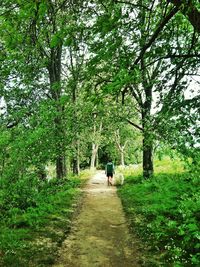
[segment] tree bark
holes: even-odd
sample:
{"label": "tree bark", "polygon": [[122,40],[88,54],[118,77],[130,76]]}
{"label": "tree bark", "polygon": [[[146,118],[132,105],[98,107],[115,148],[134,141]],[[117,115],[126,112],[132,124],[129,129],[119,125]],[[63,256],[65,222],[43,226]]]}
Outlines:
{"label": "tree bark", "polygon": [[[90,168],[93,169],[96,167],[97,159],[98,152],[99,146],[98,142],[96,143],[92,143],[92,150],[91,161]],[[98,134],[100,137],[102,130],[102,126],[103,128],[102,121],[100,124],[99,131],[97,131],[95,123],[94,125],[94,129],[93,134],[94,132],[94,137]],[[94,115],[94,120],[96,117],[96,115]]]}
{"label": "tree bark", "polygon": [[[73,52],[71,48],[70,50],[70,65],[72,72],[73,82],[71,86],[71,93],[73,108],[73,121],[72,125],[73,137],[73,142],[72,140],[73,145],[72,164],[72,168],[73,174],[78,175],[79,175],[80,171],[80,143],[78,129],[79,129],[78,124],[78,117],[77,106],[78,90],[79,70],[79,61],[77,61],[78,60],[77,55],[73,55]],[[76,65],[73,61],[73,58],[77,58],[76,59]]]}
{"label": "tree bark", "polygon": [[77,173],[79,176],[80,172],[80,143],[78,139],[77,146],[77,169],[78,173]]}
{"label": "tree bark", "polygon": [[72,160],[72,170],[74,175],[78,175],[79,174],[78,171],[78,167],[77,160],[78,159],[74,158]]}
{"label": "tree bark", "polygon": [[121,153],[121,166],[125,167],[123,166],[125,166],[124,157],[124,151],[119,152]]}
{"label": "tree bark", "polygon": [[144,104],[142,114],[143,134],[143,177],[146,178],[150,178],[153,174],[153,156],[152,158],[153,152],[153,144],[152,133],[153,135],[151,124],[151,115],[150,117],[151,101],[152,101],[151,94],[152,89],[151,88],[147,88],[146,91],[146,100]]}
{"label": "tree bark", "polygon": [[153,157],[152,159],[153,145],[151,140],[150,140],[151,138],[148,133],[144,133],[143,138],[143,177],[146,178],[150,178],[153,174]]}
{"label": "tree bark", "polygon": [[92,150],[91,163],[90,168],[93,169],[95,168],[96,158],[97,158],[98,148],[99,146],[93,143],[92,146]]}
{"label": "tree bark", "polygon": [[62,178],[64,177],[66,173],[65,172],[65,168],[64,159],[61,155],[59,158],[59,155],[56,159],[56,174],[57,178]]}
{"label": "tree bark", "polygon": [[[143,60],[141,61],[142,73],[143,80],[142,82],[145,94],[145,100],[143,104],[142,111],[142,115],[143,135],[143,177],[146,178],[150,178],[153,174],[153,156],[152,158],[153,152],[153,139],[152,137],[153,131],[151,123],[151,115],[152,95],[152,86],[149,82],[146,71],[145,66],[145,61]],[[153,73],[151,78],[153,78],[156,73],[157,66]]]}
{"label": "tree bark", "polygon": [[125,158],[124,160],[125,149],[128,142],[127,139],[124,144],[125,145],[121,145],[121,139],[119,129],[116,131],[115,132],[115,139],[118,149],[120,153],[120,157],[121,163],[120,165],[124,167],[125,165]]}
{"label": "tree bark", "polygon": [[50,90],[52,98],[55,101],[57,110],[57,114],[54,120],[55,128],[55,137],[57,141],[56,144],[56,174],[57,178],[61,179],[65,177],[66,175],[66,171],[65,156],[63,144],[64,134],[62,119],[63,108],[59,102],[61,95],[61,63],[62,45],[58,45],[57,47],[53,48],[51,48],[51,55],[49,61],[48,67],[50,82]]}
{"label": "tree bark", "polygon": [[75,145],[74,154],[72,160],[72,170],[74,175],[79,175],[80,173],[80,152],[79,145],[79,141],[75,140]]}

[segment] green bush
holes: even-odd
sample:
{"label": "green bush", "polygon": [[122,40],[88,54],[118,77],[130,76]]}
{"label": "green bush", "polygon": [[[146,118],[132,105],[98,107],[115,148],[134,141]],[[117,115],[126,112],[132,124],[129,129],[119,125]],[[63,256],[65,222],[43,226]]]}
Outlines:
{"label": "green bush", "polygon": [[22,178],[15,181],[12,181],[12,179],[6,179],[2,180],[1,185],[1,195],[0,204],[4,211],[7,211],[13,208],[18,208],[22,210],[26,210],[29,207],[35,206],[36,204],[36,198],[38,194],[38,190],[40,182],[35,177],[31,175],[27,175],[27,176]]}
{"label": "green bush", "polygon": [[[53,179],[48,182],[37,179],[30,175],[15,181],[11,183],[7,180],[1,180],[0,189],[0,212],[1,216],[0,237],[0,266],[29,266],[30,261],[36,261],[37,257],[44,261],[48,261],[49,256],[55,251],[49,251],[51,246],[46,248],[43,244],[39,248],[37,244],[33,245],[32,243],[37,236],[47,235],[48,239],[54,239],[56,240],[51,242],[60,242],[60,236],[57,236],[56,231],[60,232],[59,228],[62,228],[63,234],[69,226],[71,215],[73,210],[72,205],[75,197],[79,195],[79,190],[76,189],[81,185],[81,180],[78,178],[65,179],[61,180]],[[45,229],[49,224],[53,228],[55,228],[55,234],[46,230],[42,231],[43,227]],[[38,262],[33,266],[41,266]],[[38,255],[34,258],[35,252],[36,250]]]}
{"label": "green bush", "polygon": [[199,177],[194,176],[190,173],[184,173],[180,174],[156,174],[155,177],[149,180],[142,180],[140,176],[128,176],[125,180],[125,185],[118,191],[125,209],[130,219],[132,226],[136,227],[138,233],[147,244],[151,246],[151,249],[158,250],[160,255],[165,264],[175,264],[172,266],[189,266],[193,265],[198,266],[200,265],[200,255],[199,251],[200,245],[200,206]]}

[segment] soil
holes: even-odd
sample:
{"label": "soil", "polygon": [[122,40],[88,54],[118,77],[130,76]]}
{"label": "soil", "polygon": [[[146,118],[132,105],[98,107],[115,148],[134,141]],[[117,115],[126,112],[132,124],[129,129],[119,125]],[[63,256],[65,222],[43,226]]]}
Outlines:
{"label": "soil", "polygon": [[101,171],[91,178],[83,190],[84,190],[85,195],[80,213],[74,221],[72,228],[71,233],[64,242],[59,252],[59,258],[53,267],[103,267],[139,267],[139,253],[137,250],[137,241],[133,242],[133,237],[130,235],[120,199],[117,195],[115,186],[108,186],[105,174]]}

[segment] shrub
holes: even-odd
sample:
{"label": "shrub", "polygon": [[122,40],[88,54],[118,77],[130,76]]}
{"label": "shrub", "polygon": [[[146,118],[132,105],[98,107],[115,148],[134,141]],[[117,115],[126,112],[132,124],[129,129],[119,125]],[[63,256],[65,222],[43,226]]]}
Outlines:
{"label": "shrub", "polygon": [[[11,183],[7,180],[1,180],[0,195],[0,212],[1,216],[0,235],[0,253],[1,257],[0,264],[2,266],[29,266],[29,261],[37,261],[38,257],[47,259],[52,252],[46,252],[51,249],[42,245],[40,252],[37,244],[33,245],[32,241],[39,235],[42,228],[45,228],[50,225],[56,228],[63,227],[63,234],[69,226],[71,215],[73,210],[72,206],[75,196],[79,195],[77,188],[81,184],[81,180],[77,178],[59,180],[53,179],[50,181],[42,181],[35,178],[31,175],[24,177]],[[43,231],[48,234],[48,239],[56,238],[56,242],[60,242],[56,235],[53,236],[51,232]],[[40,266],[40,264],[38,263],[33,266]],[[39,254],[35,257],[35,251]]]}
{"label": "shrub", "polygon": [[131,225],[135,227],[141,238],[155,251],[158,250],[165,264],[176,264],[173,266],[189,266],[193,265],[198,266],[200,265],[200,255],[199,251],[200,245],[200,223],[200,204],[199,179],[196,174],[186,173],[156,174],[151,180],[144,180],[139,176],[129,175],[125,180],[125,185],[118,190],[118,191],[125,209],[130,219]]}

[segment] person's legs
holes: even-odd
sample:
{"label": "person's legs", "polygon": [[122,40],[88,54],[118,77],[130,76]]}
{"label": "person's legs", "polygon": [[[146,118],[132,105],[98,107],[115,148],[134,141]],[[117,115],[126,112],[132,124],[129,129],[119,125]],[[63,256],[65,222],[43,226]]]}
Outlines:
{"label": "person's legs", "polygon": [[112,185],[112,177],[109,173],[107,177],[108,186]]}
{"label": "person's legs", "polygon": [[113,175],[109,175],[108,180],[109,178],[109,184],[112,185],[113,185],[112,176]]}
{"label": "person's legs", "polygon": [[110,185],[109,178],[109,176],[107,176],[107,181],[108,187]]}

